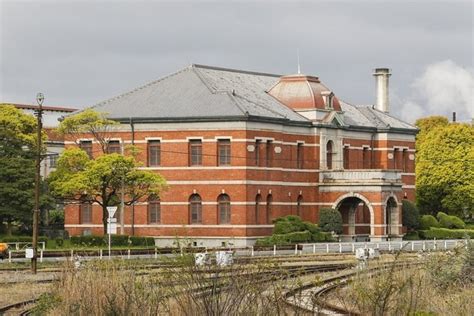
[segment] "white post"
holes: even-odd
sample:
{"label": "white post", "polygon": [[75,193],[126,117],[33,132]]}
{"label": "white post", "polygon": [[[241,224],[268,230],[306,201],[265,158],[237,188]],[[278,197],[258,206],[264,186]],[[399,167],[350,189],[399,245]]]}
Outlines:
{"label": "white post", "polygon": [[130,259],[131,255],[130,257],[130,249],[128,249],[127,254],[127,259]]}
{"label": "white post", "polygon": [[[108,236],[108,257],[110,261],[111,258],[111,236],[110,231],[109,229]],[[107,224],[110,225],[110,223]]]}
{"label": "white post", "polygon": [[73,252],[75,251],[71,250],[71,261],[73,258]]}
{"label": "white post", "polygon": [[296,243],[295,246],[295,255],[299,254],[297,253],[298,249],[297,244]]}
{"label": "white post", "polygon": [[273,255],[276,256],[276,245],[274,245],[273,251]]}
{"label": "white post", "polygon": [[8,252],[9,257],[8,260],[9,263],[13,262],[12,261],[12,253],[10,249]]}
{"label": "white post", "polygon": [[[157,249],[156,247],[155,249],[154,258],[157,259],[158,258]],[[182,256],[182,252],[181,250],[181,254]]]}
{"label": "white post", "polygon": [[436,252],[437,248],[436,239],[435,241],[434,239],[433,250],[435,250]]}
{"label": "white post", "polygon": [[342,245],[343,244],[339,243],[339,253],[342,253]]}
{"label": "white post", "polygon": [[445,239],[444,244],[444,249],[447,250],[447,242]]}
{"label": "white post", "polygon": [[102,260],[103,254],[103,252],[101,248],[99,251],[99,256],[100,260]]}
{"label": "white post", "polygon": [[380,246],[378,242],[376,245],[377,250],[378,249],[380,249]]}
{"label": "white post", "polygon": [[354,254],[355,250],[355,245],[356,244],[352,243],[352,251]]}
{"label": "white post", "polygon": [[411,250],[414,251],[414,243],[415,242],[411,241]]}
{"label": "white post", "polygon": [[400,242],[400,251],[403,247],[403,242],[404,241]]}
{"label": "white post", "polygon": [[316,252],[316,246],[317,245],[313,244],[313,254],[317,253]]}
{"label": "white post", "polygon": [[252,246],[251,249],[251,255],[253,258],[254,254],[254,246]]}
{"label": "white post", "polygon": [[43,262],[43,250],[40,250],[40,262]]}
{"label": "white post", "polygon": [[426,243],[427,242],[423,241],[422,246],[423,251],[425,251],[426,247]]}
{"label": "white post", "polygon": [[329,244],[326,244],[326,253],[329,253]]}
{"label": "white post", "polygon": [[391,242],[388,242],[388,251],[391,251]]}
{"label": "white post", "polygon": [[42,249],[45,250],[45,248],[46,242],[42,242]]}

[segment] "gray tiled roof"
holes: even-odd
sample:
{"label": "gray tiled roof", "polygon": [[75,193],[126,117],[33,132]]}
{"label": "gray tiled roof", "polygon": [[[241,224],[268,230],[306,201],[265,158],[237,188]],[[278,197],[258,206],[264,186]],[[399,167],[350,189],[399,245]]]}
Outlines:
{"label": "gray tiled roof", "polygon": [[[132,118],[165,120],[194,119],[246,119],[250,117],[291,122],[310,126],[312,122],[277,100],[266,92],[279,80],[280,75],[244,71],[199,65],[192,65],[182,70],[121,95],[96,104],[93,108],[101,112],[108,113],[111,119],[125,119]],[[391,128],[414,129],[414,127],[387,114],[378,111],[370,107],[357,107],[341,101],[345,125],[372,128]]]}

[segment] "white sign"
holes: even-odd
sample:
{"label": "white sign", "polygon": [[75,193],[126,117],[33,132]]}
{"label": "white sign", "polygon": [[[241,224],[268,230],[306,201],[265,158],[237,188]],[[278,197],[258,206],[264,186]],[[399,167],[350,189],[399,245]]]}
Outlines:
{"label": "white sign", "polygon": [[107,234],[117,234],[117,224],[113,222],[112,223],[108,223],[107,226]]}
{"label": "white sign", "polygon": [[116,212],[118,207],[114,206],[108,206],[107,209],[109,217],[109,218],[113,218]]}
{"label": "white sign", "polygon": [[203,266],[207,264],[210,264],[210,256],[206,253],[196,253],[195,256],[195,265],[198,266]]}
{"label": "white sign", "polygon": [[34,255],[33,248],[26,248],[25,251],[25,258],[29,259],[33,258],[33,253]]}
{"label": "white sign", "polygon": [[216,264],[220,266],[225,266],[232,265],[233,263],[233,252],[229,251],[217,251],[216,254]]}

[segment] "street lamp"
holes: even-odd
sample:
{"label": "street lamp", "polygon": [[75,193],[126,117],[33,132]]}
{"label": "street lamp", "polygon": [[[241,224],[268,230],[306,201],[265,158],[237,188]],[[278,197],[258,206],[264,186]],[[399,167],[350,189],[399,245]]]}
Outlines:
{"label": "street lamp", "polygon": [[33,245],[33,255],[31,263],[32,263],[32,271],[35,275],[37,272],[37,252],[38,236],[39,224],[40,202],[40,168],[41,160],[42,152],[41,154],[42,142],[42,113],[43,111],[42,106],[44,99],[44,95],[41,93],[37,93],[36,100],[38,104],[38,108],[35,112],[37,119],[37,146],[36,159],[35,182],[35,203],[33,213],[33,236],[32,241]]}

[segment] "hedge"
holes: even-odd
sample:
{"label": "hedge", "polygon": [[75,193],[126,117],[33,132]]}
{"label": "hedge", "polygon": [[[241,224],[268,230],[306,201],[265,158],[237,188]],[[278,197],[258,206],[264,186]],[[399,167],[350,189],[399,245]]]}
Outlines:
{"label": "hedge", "polygon": [[[30,236],[6,236],[1,239],[1,241],[6,243],[23,242],[32,242],[32,237]],[[39,236],[38,239],[39,242],[47,242],[48,240],[48,238],[44,236]]]}
{"label": "hedge", "polygon": [[423,230],[427,230],[431,228],[432,227],[439,227],[439,224],[437,220],[434,216],[430,215],[423,215],[420,219],[420,228]]}
{"label": "hedge", "polygon": [[460,218],[456,216],[448,215],[440,211],[437,215],[438,220],[441,227],[451,229],[464,229],[466,225],[465,224]]}
{"label": "hedge", "polygon": [[420,237],[417,231],[411,231],[409,232],[403,236],[403,240],[419,240],[420,238]]}
{"label": "hedge", "polygon": [[424,230],[420,231],[419,232],[422,237],[426,239],[460,239],[464,238],[468,236],[471,238],[474,238],[474,230],[462,229],[457,229],[435,228],[433,227],[428,230]]}
{"label": "hedge", "polygon": [[[152,237],[126,236],[128,235],[111,235],[111,244],[114,246],[155,246],[154,238]],[[92,235],[88,236],[73,236],[70,238],[71,244],[75,245],[90,246],[104,246],[108,245],[108,236],[97,236]]]}

